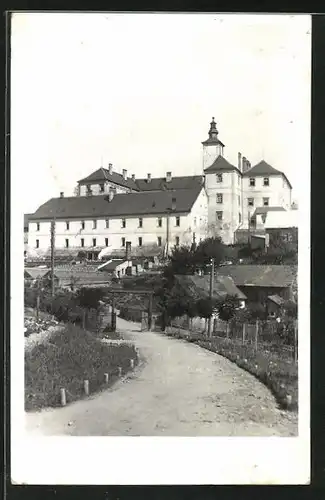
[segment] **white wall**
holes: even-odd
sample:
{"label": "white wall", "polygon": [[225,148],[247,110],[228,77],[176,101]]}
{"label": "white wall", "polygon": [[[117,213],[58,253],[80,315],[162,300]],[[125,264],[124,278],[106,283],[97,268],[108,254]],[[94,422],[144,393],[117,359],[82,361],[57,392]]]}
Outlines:
{"label": "white wall", "polygon": [[[131,241],[132,247],[139,247],[138,237],[142,237],[142,246],[158,243],[158,237],[161,237],[162,248],[165,244],[167,235],[167,216],[162,214],[162,227],[158,226],[158,215],[148,215],[142,217],[142,229],[139,224],[139,217],[126,217],[126,227],[122,228],[122,217],[109,219],[109,228],[106,228],[105,218],[97,219],[97,227],[93,229],[93,219],[85,219],[85,229],[81,230],[81,219],[75,220],[67,219],[56,222],[55,243],[56,248],[65,248],[65,240],[69,238],[69,248],[77,247],[81,249],[81,238],[83,238],[85,247],[93,247],[93,238],[96,238],[96,246],[105,247],[105,238],[109,239],[107,245],[115,249],[122,248],[122,236],[127,241]],[[180,214],[176,212],[171,215],[169,221],[169,245],[171,249],[176,243],[176,237],[179,237],[179,244],[188,244],[192,242],[194,231],[197,240],[206,237],[207,223],[207,197],[203,188],[189,214]],[[36,239],[39,239],[39,248],[45,250],[50,247],[50,222],[40,222],[40,229],[38,232],[36,222],[29,222],[28,246],[36,249]],[[180,226],[176,226],[176,216],[180,216]],[[66,229],[66,221],[69,221],[69,229]],[[196,226],[194,222],[196,218]]]}
{"label": "white wall", "polygon": [[207,168],[213,164],[213,163],[219,155],[223,156],[223,147],[220,145],[203,145],[203,170]]}

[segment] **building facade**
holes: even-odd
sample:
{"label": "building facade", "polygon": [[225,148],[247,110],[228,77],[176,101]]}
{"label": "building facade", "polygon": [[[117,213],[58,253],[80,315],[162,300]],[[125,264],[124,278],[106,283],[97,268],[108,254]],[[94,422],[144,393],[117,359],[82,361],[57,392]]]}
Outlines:
{"label": "building facade", "polygon": [[155,246],[168,253],[176,245],[190,245],[193,241],[197,242],[208,236],[220,236],[226,245],[234,243],[238,232],[249,231],[254,223],[254,214],[258,208],[280,207],[284,210],[289,210],[291,206],[291,185],[285,174],[275,169],[263,160],[253,167],[248,160],[238,152],[238,165],[232,165],[224,156],[224,145],[218,137],[219,133],[213,117],[206,141],[202,142],[203,150],[202,158],[203,170],[201,175],[189,176],[174,176],[169,171],[164,178],[153,177],[149,172],[146,179],[137,179],[133,173],[130,177],[125,169],[120,173],[114,172],[112,164],[98,169],[79,181],[73,197],[64,197],[64,193],[41,206],[34,214],[29,214],[28,239],[28,250],[43,252],[50,248],[51,221],[55,220],[55,247],[65,249],[101,250],[107,248],[114,250],[123,248],[128,240],[135,247]]}

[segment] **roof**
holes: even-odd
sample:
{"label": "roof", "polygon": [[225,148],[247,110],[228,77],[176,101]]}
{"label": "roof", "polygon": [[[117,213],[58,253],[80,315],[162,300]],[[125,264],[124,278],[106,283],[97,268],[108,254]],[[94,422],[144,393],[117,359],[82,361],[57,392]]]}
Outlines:
{"label": "roof", "polygon": [[48,268],[30,267],[32,268],[25,267],[24,270],[24,277],[27,278],[32,279],[36,279],[41,278],[48,273],[49,269]]}
{"label": "roof", "polygon": [[31,218],[31,220],[49,219],[85,218],[135,216],[153,214],[162,214],[166,213],[171,209],[172,203],[172,199],[176,198],[176,206],[175,213],[189,213],[192,207],[202,189],[202,185],[192,189],[182,189],[171,191],[148,192],[121,194],[117,194],[113,197],[112,201],[108,201],[107,195],[100,195],[84,197],[79,196],[62,198],[52,198],[38,208]]}
{"label": "roof", "polygon": [[276,304],[276,305],[281,306],[285,303],[285,300],[281,297],[279,295],[275,294],[276,295],[272,295],[268,296],[268,300],[270,300]]}
{"label": "roof", "polygon": [[291,286],[295,279],[297,270],[296,266],[276,265],[247,265],[244,264],[240,265],[232,265],[219,267],[216,274],[219,276],[228,276],[232,278],[236,286],[274,287],[283,288]]}
{"label": "roof", "polygon": [[276,211],[268,214],[266,220],[265,225],[265,229],[277,229],[296,228],[298,227],[299,211],[297,210],[291,210],[283,212]]}
{"label": "roof", "polygon": [[125,262],[127,262],[123,259],[115,259],[117,260],[113,260],[106,262],[99,266],[99,269],[105,271],[114,271],[117,267]]}
{"label": "roof", "polygon": [[195,176],[182,176],[172,177],[170,182],[166,182],[166,178],[152,178],[150,182],[146,179],[137,179],[136,183],[140,191],[151,191],[170,190],[187,189],[191,189],[195,188],[199,186],[203,186],[203,179],[202,175],[197,175]]}
{"label": "roof", "polygon": [[268,206],[263,206],[261,207],[257,207],[253,215],[253,217],[260,214],[266,214],[269,212],[274,212],[272,211],[279,212],[284,212],[286,211],[285,208],[278,206],[272,206],[274,207]]}
{"label": "roof", "polygon": [[211,137],[210,136],[207,140],[202,142],[202,145],[220,145],[224,147],[225,146],[219,139]]}
{"label": "roof", "polygon": [[[205,297],[209,294],[210,284],[210,277],[206,275],[202,276],[194,275],[176,275],[176,278],[179,284],[188,290],[191,295],[197,298]],[[237,288],[232,279],[228,277],[219,279],[217,276],[214,283],[213,298],[218,299],[225,297],[227,295],[236,295],[240,299],[246,299],[246,296]]]}
{"label": "roof", "polygon": [[286,179],[290,187],[292,188],[290,181],[288,179],[284,173],[276,169],[263,160],[259,162],[259,163],[252,167],[250,169],[243,173],[243,176],[247,177],[256,176],[264,176],[262,175],[272,176],[277,175],[275,176],[281,175]]}
{"label": "roof", "polygon": [[138,188],[135,182],[130,178],[124,179],[123,175],[119,173],[115,172],[109,173],[109,170],[102,167],[77,182],[80,184],[86,184],[92,182],[110,181],[111,182],[128,188],[134,190],[138,191]]}
{"label": "roof", "polygon": [[235,170],[241,173],[239,169],[235,166],[228,162],[223,156],[219,155],[212,165],[208,167],[203,171],[206,173],[212,173],[216,172],[216,173],[224,171],[228,171]]}
{"label": "roof", "polygon": [[28,224],[30,216],[34,214],[29,213],[28,214],[24,214],[24,229],[27,230],[28,230]]}
{"label": "roof", "polygon": [[[76,285],[79,285],[100,282],[110,282],[111,278],[109,274],[97,271],[91,270],[87,271],[84,267],[81,268],[77,266],[72,266],[65,268],[55,268],[54,271],[55,277],[61,280],[66,280],[70,281],[73,276],[77,280]],[[52,271],[48,270],[46,271],[49,273]]]}

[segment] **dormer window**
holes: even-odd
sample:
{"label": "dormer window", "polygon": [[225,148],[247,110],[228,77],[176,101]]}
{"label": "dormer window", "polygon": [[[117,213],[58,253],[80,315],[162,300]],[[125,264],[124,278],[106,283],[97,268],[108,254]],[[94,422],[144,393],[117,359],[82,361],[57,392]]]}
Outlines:
{"label": "dormer window", "polygon": [[223,181],[223,175],[221,174],[216,174],[216,179],[217,183],[222,183]]}
{"label": "dormer window", "polygon": [[263,185],[265,186],[269,186],[269,178],[267,177],[263,179]]}
{"label": "dormer window", "polygon": [[251,178],[250,177],[249,182],[250,187],[255,187],[255,178]]}

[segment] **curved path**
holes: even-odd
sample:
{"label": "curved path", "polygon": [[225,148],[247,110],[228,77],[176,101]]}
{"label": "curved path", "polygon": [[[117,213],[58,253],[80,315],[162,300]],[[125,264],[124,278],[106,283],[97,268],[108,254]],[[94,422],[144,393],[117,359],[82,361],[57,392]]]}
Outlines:
{"label": "curved path", "polygon": [[138,325],[118,319],[119,328],[125,338],[133,341],[140,349],[141,363],[132,374],[116,383],[112,388],[86,399],[61,408],[26,414],[26,430],[31,433],[41,435],[107,436],[271,436],[291,436],[297,433],[297,416],[279,410],[273,397],[266,387],[249,374],[227,359],[187,342],[170,338],[158,333],[140,332]]}

